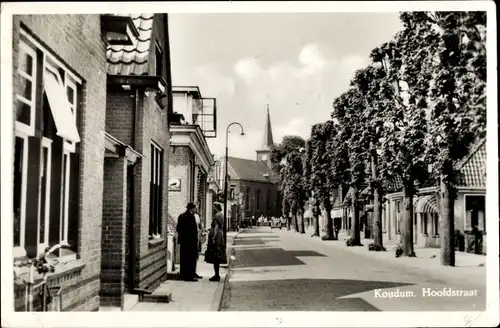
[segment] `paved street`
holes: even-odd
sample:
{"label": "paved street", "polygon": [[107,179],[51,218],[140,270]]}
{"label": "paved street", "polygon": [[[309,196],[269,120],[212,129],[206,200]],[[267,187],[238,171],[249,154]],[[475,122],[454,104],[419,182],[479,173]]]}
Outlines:
{"label": "paved street", "polygon": [[[472,278],[468,283],[463,279],[452,280],[441,277],[439,272],[423,271],[391,261],[380,261],[379,258],[366,250],[366,255],[341,248],[344,241],[323,241],[293,232],[265,227],[249,229],[240,233],[234,241],[235,257],[228,287],[223,295],[222,311],[360,311],[431,311],[464,310],[478,311],[485,309],[485,285]],[[444,288],[450,288],[464,294],[469,293],[477,296],[424,297],[423,288],[435,295]],[[419,262],[426,259],[413,259]],[[485,268],[472,268],[480,271]]]}

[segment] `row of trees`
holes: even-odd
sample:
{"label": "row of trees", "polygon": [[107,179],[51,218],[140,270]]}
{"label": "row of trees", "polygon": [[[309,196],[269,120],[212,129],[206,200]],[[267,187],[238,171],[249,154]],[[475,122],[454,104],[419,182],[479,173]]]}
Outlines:
{"label": "row of trees", "polygon": [[353,225],[350,233],[353,245],[360,245],[359,205],[361,188],[368,183],[372,192],[374,208],[374,244],[383,250],[381,218],[382,212],[382,198],[396,182],[403,189],[402,256],[415,256],[413,245],[413,198],[418,184],[431,182],[439,186],[439,196],[442,246],[441,251],[441,264],[454,266],[454,204],[457,174],[455,164],[467,155],[475,142],[486,136],[486,12],[404,12],[399,15],[404,27],[392,40],[374,49],[370,55],[372,61],[370,65],[355,72],[348,90],[335,99],[330,121],[313,125],[308,141],[296,136],[287,136],[273,151],[271,158],[275,172],[280,176],[280,185],[283,196],[283,213],[292,213],[297,231],[304,232],[303,223],[299,230],[297,222],[306,204],[312,204],[315,226],[315,234],[319,235],[318,220],[320,204],[325,209],[327,220],[326,239],[333,239],[332,206],[332,193],[342,185],[350,186]]}

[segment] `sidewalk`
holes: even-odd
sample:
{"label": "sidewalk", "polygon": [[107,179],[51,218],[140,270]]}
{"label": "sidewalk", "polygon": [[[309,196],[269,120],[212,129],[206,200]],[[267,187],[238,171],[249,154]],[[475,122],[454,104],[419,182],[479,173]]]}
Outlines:
{"label": "sidewalk", "polygon": [[282,233],[289,233],[308,238],[315,242],[326,246],[333,247],[364,256],[379,260],[391,265],[395,265],[418,270],[434,277],[447,280],[452,280],[464,284],[474,283],[483,286],[486,284],[486,256],[455,251],[456,261],[456,267],[442,266],[440,260],[440,248],[431,248],[415,247],[416,258],[405,257],[395,258],[394,249],[398,244],[393,241],[384,241],[384,247],[388,250],[385,252],[376,252],[368,250],[368,245],[374,241],[371,239],[361,239],[362,247],[347,247],[345,243],[346,231],[339,232],[339,240],[333,241],[323,241],[317,237],[311,238],[308,234],[302,235],[290,230]]}
{"label": "sidewalk", "polygon": [[[208,279],[214,275],[213,265],[205,262],[203,256],[206,244],[202,248],[202,252],[199,257],[197,267],[197,273],[204,278],[195,282],[187,282],[179,280],[168,280],[161,284],[153,293],[163,293],[168,292],[172,294],[172,300],[168,303],[159,303],[141,302],[134,306],[130,311],[218,311],[225,283],[225,279],[229,269],[227,265],[220,268],[220,274],[221,278],[220,282],[210,282]],[[229,255],[233,241],[238,232],[227,232],[227,243],[228,261],[230,261]]]}

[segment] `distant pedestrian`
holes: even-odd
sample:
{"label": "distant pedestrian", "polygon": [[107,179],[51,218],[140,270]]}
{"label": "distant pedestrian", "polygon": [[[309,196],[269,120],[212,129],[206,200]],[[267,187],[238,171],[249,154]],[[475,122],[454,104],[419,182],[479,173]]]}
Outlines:
{"label": "distant pedestrian", "polygon": [[220,264],[226,264],[227,260],[226,247],[223,232],[223,214],[218,204],[213,205],[219,209],[213,221],[208,240],[207,249],[205,253],[205,262],[213,264],[214,268],[214,276],[209,279],[211,281],[220,281],[220,276],[219,272],[220,268]]}
{"label": "distant pedestrian", "polygon": [[187,210],[178,217],[177,227],[176,229],[178,236],[178,242],[180,246],[180,276],[182,280],[197,282],[196,273],[196,264],[198,256],[198,228],[195,217],[196,205],[190,202],[187,206]]}

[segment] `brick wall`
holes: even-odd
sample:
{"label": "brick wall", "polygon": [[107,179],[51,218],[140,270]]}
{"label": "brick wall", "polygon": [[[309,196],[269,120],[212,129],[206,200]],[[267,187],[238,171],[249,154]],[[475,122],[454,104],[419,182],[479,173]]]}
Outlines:
{"label": "brick wall", "polygon": [[[13,17],[13,53],[14,73],[17,69],[19,33],[21,21],[41,43],[83,78],[84,82],[81,107],[78,120],[81,141],[79,145],[79,175],[76,179],[79,185],[76,212],[80,221],[77,227],[77,244],[78,256],[85,266],[80,272],[58,278],[63,286],[63,309],[68,310],[90,311],[98,309],[99,299],[99,280],[101,248],[101,223],[102,209],[104,137],[106,90],[106,70],[105,45],[101,38],[100,15],[21,15]],[[18,81],[14,77],[14,91]]]}
{"label": "brick wall", "polygon": [[105,131],[122,142],[133,147],[133,111],[135,107],[135,95],[127,91],[112,90],[108,89],[107,96],[106,119]]}
{"label": "brick wall", "polygon": [[105,158],[104,177],[103,218],[102,229],[102,251],[101,272],[100,276],[101,280],[100,301],[100,305],[110,305],[121,306],[123,301],[125,270],[125,247],[127,204],[127,181],[126,177],[127,169],[127,160],[122,157],[118,158]]}
{"label": "brick wall", "polygon": [[[141,198],[136,200],[136,214],[140,213],[141,221],[138,227],[138,244],[137,283],[140,287],[151,288],[158,285],[162,280],[166,279],[167,266],[166,239],[168,212],[168,190],[167,186],[169,173],[169,129],[167,117],[167,109],[161,110],[154,99],[154,94],[142,93],[139,101],[141,114],[137,119],[138,129],[136,148],[144,157],[137,167],[137,187],[141,189]],[[152,140],[164,150],[164,162],[162,198],[162,236],[163,240],[159,243],[154,244],[149,241],[149,205],[150,175],[151,171],[150,162],[150,146]],[[165,35],[166,27],[163,15],[155,15],[153,29],[153,36],[163,47],[164,53],[168,54],[168,35]],[[152,76],[155,70],[154,57],[155,42],[151,42],[149,71]],[[167,62],[168,58],[164,57],[164,79],[168,82]]]}
{"label": "brick wall", "polygon": [[168,213],[169,219],[172,221],[171,226],[175,228],[178,216],[186,210],[186,206],[188,201],[190,192],[189,187],[189,159],[193,157],[193,154],[190,148],[186,146],[171,146],[169,150],[169,178],[176,178],[181,180],[181,191],[173,191],[169,192]]}

